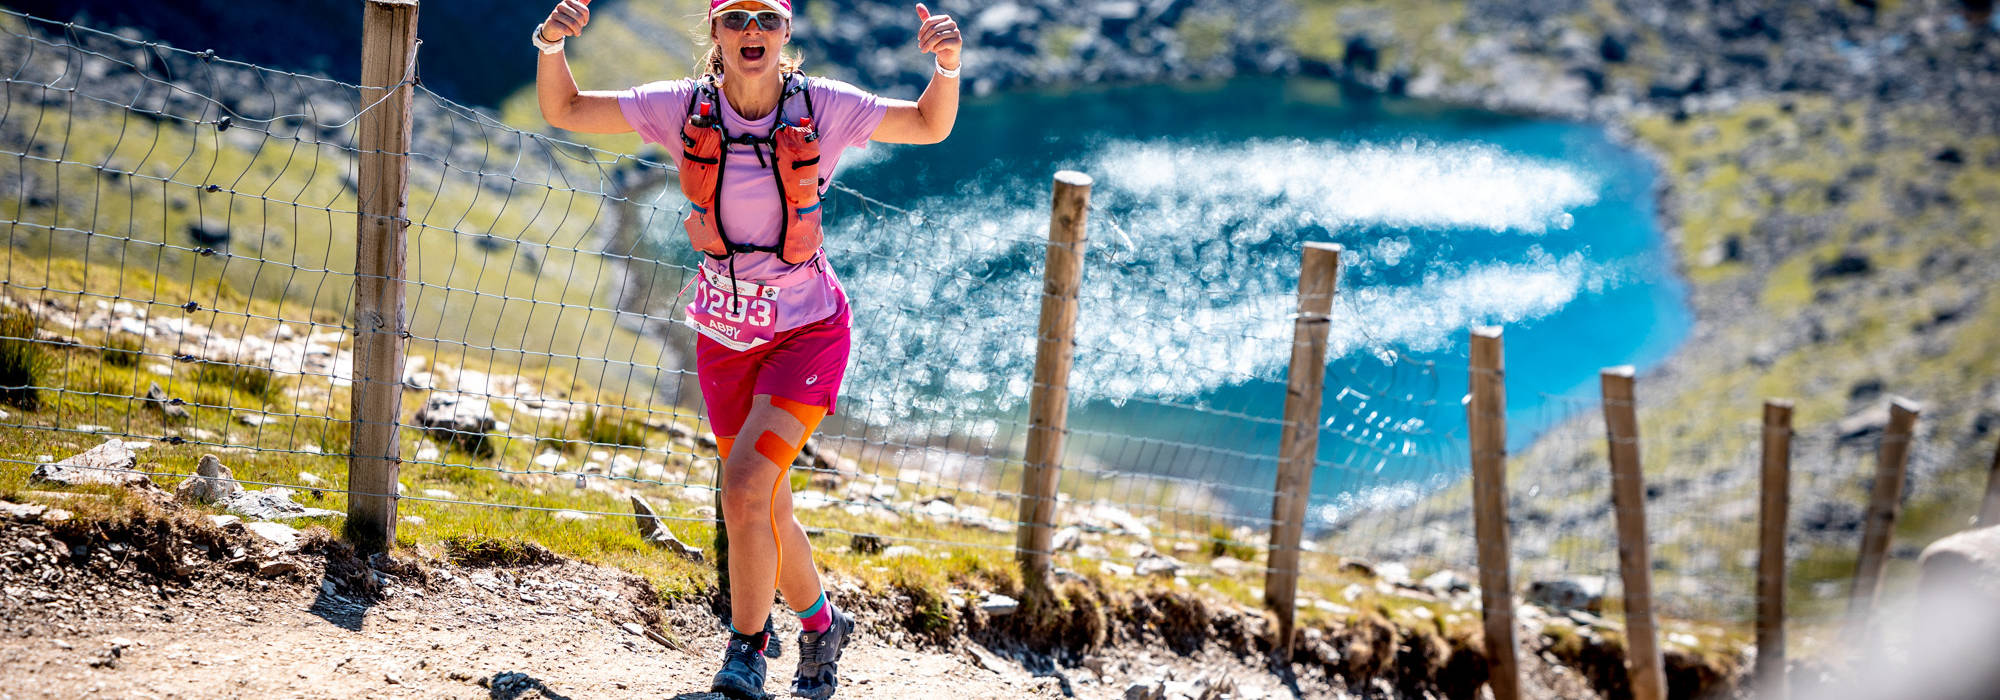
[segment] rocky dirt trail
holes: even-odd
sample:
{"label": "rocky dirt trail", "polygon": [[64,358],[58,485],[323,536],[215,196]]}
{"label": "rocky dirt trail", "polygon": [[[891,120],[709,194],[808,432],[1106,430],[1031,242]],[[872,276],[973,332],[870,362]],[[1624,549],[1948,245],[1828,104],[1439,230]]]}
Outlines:
{"label": "rocky dirt trail", "polygon": [[[505,564],[463,554],[422,561],[376,557],[364,562],[322,532],[295,533],[268,523],[222,525],[188,518],[90,522],[54,508],[0,503],[0,699],[106,697],[137,698],[668,698],[694,700],[720,698],[704,691],[725,637],[700,601],[661,606],[650,585],[625,572],[557,559],[533,550],[494,556]],[[907,637],[863,609],[864,634],[844,659],[841,698],[1017,698],[1056,697],[1170,699],[1351,697],[1322,678],[1289,682],[1217,646],[1184,654],[1143,648],[1108,651],[1064,669],[1037,655],[996,651],[959,637],[946,648],[899,645]],[[785,655],[772,663],[771,691],[783,692],[794,664],[796,622],[782,620]]]}

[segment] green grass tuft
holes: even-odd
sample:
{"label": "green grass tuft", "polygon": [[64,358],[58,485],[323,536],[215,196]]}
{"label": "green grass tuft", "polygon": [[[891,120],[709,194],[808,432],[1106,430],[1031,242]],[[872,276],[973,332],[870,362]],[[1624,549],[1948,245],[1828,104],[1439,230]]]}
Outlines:
{"label": "green grass tuft", "polygon": [[100,350],[103,360],[108,366],[129,368],[137,366],[144,355],[145,348],[143,340],[121,333],[115,333],[108,336]]}
{"label": "green grass tuft", "polygon": [[38,410],[41,404],[40,387],[46,385],[47,374],[52,367],[53,360],[48,351],[35,341],[39,330],[39,323],[32,316],[12,309],[0,310],[0,402],[31,411]]}
{"label": "green grass tuft", "polygon": [[277,397],[277,382],[273,372],[263,368],[224,363],[203,362],[195,372],[195,379],[200,382],[230,387],[241,391],[254,397],[269,400]]}
{"label": "green grass tuft", "polygon": [[580,426],[583,439],[593,444],[638,447],[646,447],[646,430],[644,426],[634,421],[609,417],[594,409],[587,412]]}

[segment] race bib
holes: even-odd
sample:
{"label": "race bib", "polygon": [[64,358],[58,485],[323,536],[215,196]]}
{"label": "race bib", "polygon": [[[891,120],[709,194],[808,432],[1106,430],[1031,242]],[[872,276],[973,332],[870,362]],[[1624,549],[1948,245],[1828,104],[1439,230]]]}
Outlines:
{"label": "race bib", "polygon": [[695,297],[686,309],[690,321],[697,331],[724,346],[740,352],[774,340],[778,321],[778,305],[779,287],[731,279],[702,266],[695,288]]}

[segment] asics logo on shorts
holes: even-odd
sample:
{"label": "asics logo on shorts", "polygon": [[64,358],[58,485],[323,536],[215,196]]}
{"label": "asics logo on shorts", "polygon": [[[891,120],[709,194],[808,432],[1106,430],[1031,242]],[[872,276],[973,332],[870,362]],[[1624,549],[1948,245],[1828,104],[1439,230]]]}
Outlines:
{"label": "asics logo on shorts", "polygon": [[805,384],[810,386],[814,384],[817,380],[817,375],[812,375],[805,380]]}

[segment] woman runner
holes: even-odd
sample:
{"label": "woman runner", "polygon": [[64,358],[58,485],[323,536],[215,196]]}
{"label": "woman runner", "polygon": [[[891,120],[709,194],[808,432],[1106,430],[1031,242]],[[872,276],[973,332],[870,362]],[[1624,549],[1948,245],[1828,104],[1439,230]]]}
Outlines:
{"label": "woman runner", "polygon": [[712,0],[707,16],[710,47],[694,78],[652,83],[623,91],[579,92],[562,52],[566,38],[579,36],[589,20],[589,0],[562,0],[535,32],[538,101],[545,119],[554,127],[583,133],[637,133],[673,153],[691,209],[685,224],[693,245],[704,253],[687,316],[699,331],[696,353],[698,379],[722,460],[721,490],[726,531],[730,542],[731,638],[711,690],[736,698],[762,698],[773,589],[782,592],[803,626],[792,691],[797,696],[825,700],[836,690],[836,664],[855,624],[827,598],[804,530],[794,517],[787,469],[822,419],[833,411],[849,353],[849,309],[845,294],[819,246],[819,200],[844,149],[865,147],[869,141],[929,145],[947,138],[956,120],[962,40],[954,20],[916,5],[918,51],[936,54],[931,82],[917,102],[881,98],[843,82],[799,74],[800,59],[782,53],[792,34],[791,0]]}

